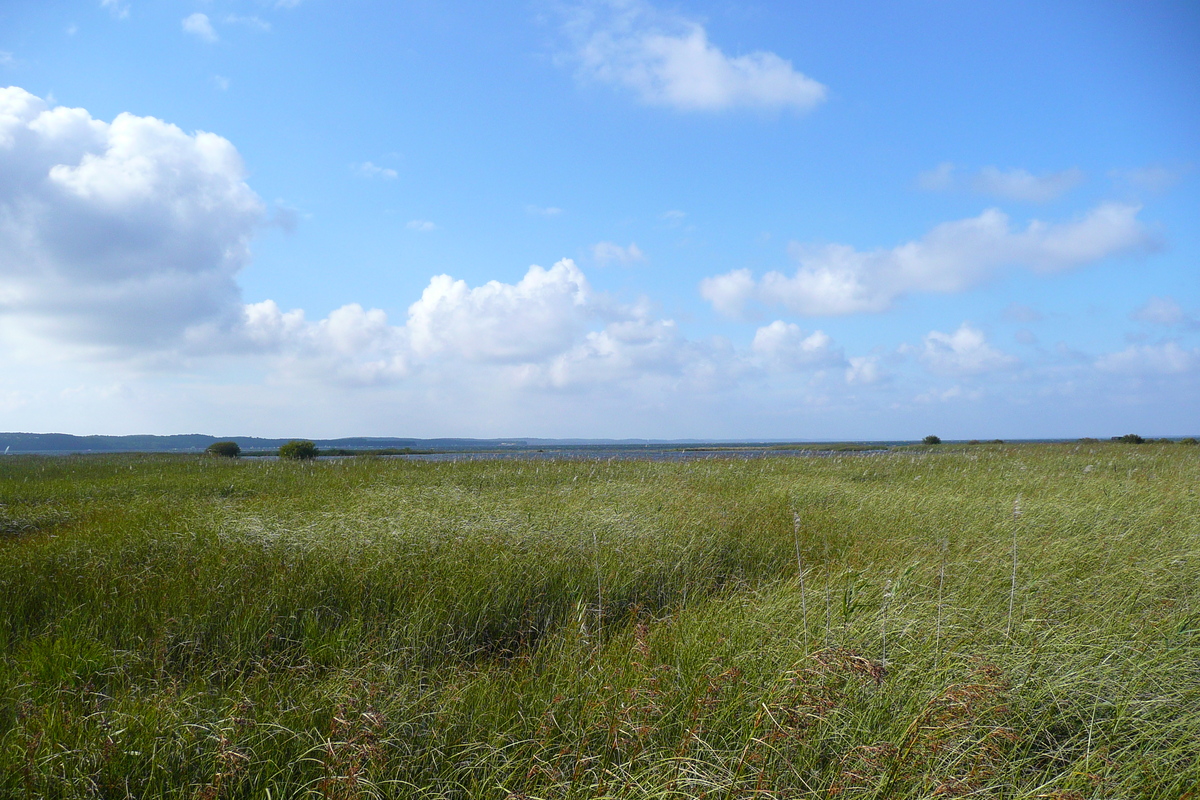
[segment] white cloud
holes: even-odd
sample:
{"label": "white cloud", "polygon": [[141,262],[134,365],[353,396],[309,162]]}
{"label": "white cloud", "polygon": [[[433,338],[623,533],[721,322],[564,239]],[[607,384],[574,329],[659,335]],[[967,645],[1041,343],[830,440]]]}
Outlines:
{"label": "white cloud", "polygon": [[351,166],[361,176],[367,178],[378,178],[386,180],[392,180],[398,178],[398,172],[390,168],[381,167],[369,161]]}
{"label": "white cloud", "polygon": [[759,287],[749,269],[743,268],[723,274],[702,279],[699,289],[702,297],[710,302],[716,311],[725,316],[735,318],[743,316],[747,305],[751,301],[759,294]]}
{"label": "white cloud", "polygon": [[189,134],[161,120],[122,113],[109,123],[94,119],[83,109],[54,107],[20,88],[0,89],[0,316],[18,320],[52,339],[97,345],[140,347],[177,340],[191,324],[239,316],[240,302],[235,275],[249,260],[249,241],[263,220],[264,205],[245,182],[242,162],[231,142],[208,132]]}
{"label": "white cloud", "polygon": [[16,63],[14,56],[11,52],[5,51],[0,51],[0,66],[10,66]]}
{"label": "white cloud", "polygon": [[1166,326],[1185,324],[1192,326],[1196,325],[1196,320],[1184,311],[1182,307],[1171,297],[1151,297],[1147,302],[1131,313],[1130,317],[1135,320]]}
{"label": "white cloud", "polygon": [[115,18],[122,19],[128,18],[130,11],[130,4],[121,0],[100,0],[100,6],[108,10]]}
{"label": "white cloud", "polygon": [[847,363],[840,348],[834,347],[832,338],[820,330],[807,334],[795,324],[778,320],[757,329],[751,345],[751,351],[769,366],[781,369],[793,370],[842,365]]}
{"label": "white cloud", "polygon": [[219,344],[229,348],[239,343],[248,350],[279,354],[283,360],[276,366],[283,374],[321,383],[336,383],[354,385],[378,385],[392,383],[409,376],[411,368],[411,356],[405,328],[390,325],[386,313],[378,309],[364,310],[359,304],[350,304],[336,309],[327,317],[314,323],[307,322],[303,310],[282,312],[272,300],[245,306],[240,326],[234,329],[235,341],[201,342],[201,346]]}
{"label": "white cloud", "polygon": [[1045,203],[1057,198],[1082,182],[1086,178],[1082,170],[1072,169],[1041,175],[1034,175],[1023,169],[1012,169],[1004,171],[992,166],[982,168],[973,181],[973,187],[976,192],[1005,199],[1037,203]]}
{"label": "white cloud", "polygon": [[988,345],[983,333],[964,322],[953,334],[932,331],[923,338],[922,361],[931,372],[948,375],[975,375],[1014,367],[1019,362],[1016,358],[1000,352]]}
{"label": "white cloud", "polygon": [[302,0],[276,0],[275,5],[276,8],[292,9],[295,8],[301,4]]}
{"label": "white cloud", "polygon": [[845,379],[848,384],[855,385],[871,385],[879,382],[883,377],[879,367],[879,358],[875,356],[850,357],[848,366],[845,372]]}
{"label": "white cloud", "polygon": [[593,246],[593,257],[597,264],[603,266],[614,262],[626,266],[645,260],[645,255],[635,243],[631,243],[627,248],[611,242],[600,242]]}
{"label": "white cloud", "polygon": [[1122,351],[1103,355],[1096,360],[1095,365],[1101,371],[1133,375],[1161,375],[1180,374],[1196,370],[1200,365],[1200,348],[1186,349],[1173,342],[1167,342],[1162,344],[1131,346]]}
{"label": "white cloud", "polygon": [[951,293],[966,290],[984,282],[1005,267],[1022,266],[1038,273],[1052,273],[1091,263],[1110,256],[1148,248],[1153,241],[1137,217],[1140,207],[1112,203],[1101,205],[1074,222],[1051,224],[1033,220],[1024,230],[1014,230],[1006,214],[993,208],[974,218],[941,224],[920,240],[909,242],[887,250],[859,251],[847,245],[805,246],[794,244],[791,249],[800,266],[792,277],[773,270],[757,281],[745,268],[702,280],[700,292],[718,312],[735,318],[744,314],[749,301],[782,306],[793,313],[805,315],[836,315],[880,312],[890,308],[897,299],[911,292]]}
{"label": "white cloud", "polygon": [[262,32],[271,32],[271,27],[270,23],[263,20],[256,16],[245,16],[233,14],[229,14],[224,19],[224,23],[229,24],[241,25]]}
{"label": "white cloud", "polygon": [[548,366],[530,372],[525,377],[531,385],[545,385],[557,388],[636,381],[651,376],[680,376],[690,372],[694,374],[720,370],[712,361],[712,354],[708,348],[683,338],[673,320],[657,320],[635,312],[632,318],[609,323],[602,330],[588,332],[582,342],[552,360]]}
{"label": "white cloud", "polygon": [[182,29],[186,32],[196,36],[204,41],[212,43],[217,41],[218,37],[207,15],[203,13],[196,12],[183,19],[181,25]]}
{"label": "white cloud", "polygon": [[494,280],[474,288],[447,275],[434,276],[418,301],[409,307],[408,328],[414,353],[423,358],[439,354],[451,354],[469,361],[519,362],[543,359],[567,349],[582,332],[595,313],[592,290],[583,274],[570,259],[564,259],[548,270],[533,265],[517,284],[505,284]]}
{"label": "white cloud", "polygon": [[671,224],[676,225],[680,224],[686,218],[687,214],[680,210],[676,209],[672,209],[665,212],[661,215],[661,218]]}
{"label": "white cloud", "polygon": [[0,334],[8,338],[2,350],[11,358],[35,353],[31,342],[44,342],[48,353],[70,356],[71,348],[105,348],[108,356],[158,368],[209,358],[263,357],[283,376],[354,385],[393,383],[430,370],[449,375],[494,374],[502,385],[567,386],[580,381],[637,379],[638,371],[679,374],[712,360],[711,349],[683,339],[673,321],[655,318],[644,304],[624,305],[594,291],[574,262],[565,259],[546,269],[534,266],[515,284],[492,281],[476,287],[446,275],[434,276],[401,325],[391,323],[384,311],[351,303],[314,322],[301,310],[282,311],[272,300],[243,305],[235,275],[248,263],[250,238],[267,222],[265,205],[244,182],[241,160],[230,142],[210,133],[188,134],[158,119],[122,114],[110,123],[93,119],[84,109],[54,108],[21,89],[0,89]]}
{"label": "white cloud", "polygon": [[563,213],[563,209],[556,207],[540,207],[532,204],[525,207],[526,212],[532,215],[538,216],[551,217],[557,216]]}
{"label": "white cloud", "polygon": [[230,80],[224,76],[213,74],[212,79],[213,83],[216,88],[221,91],[227,91],[230,85]]}
{"label": "white cloud", "polygon": [[280,374],[309,381],[358,385],[381,385],[432,374],[435,382],[456,377],[492,381],[493,388],[566,388],[640,380],[649,375],[712,375],[737,363],[735,353],[684,339],[673,320],[656,319],[645,304],[621,305],[594,291],[574,262],[566,258],[547,270],[535,265],[515,285],[494,281],[475,287],[446,275],[433,276],[419,300],[410,305],[404,325],[391,325],[384,311],[352,305],[337,309],[326,319],[310,323],[302,310],[282,312],[272,300],[245,306],[239,326],[195,330],[190,344],[193,351],[258,353],[276,356]]}
{"label": "white cloud", "polygon": [[431,232],[437,229],[437,225],[431,221],[415,219],[410,221],[406,225],[407,229],[420,232]]}
{"label": "white cloud", "polygon": [[676,14],[661,12],[638,0],[592,3],[576,9],[567,27],[577,44],[575,56],[582,77],[632,90],[643,103],[685,110],[716,111],[739,107],[807,111],[826,99],[826,87],[795,70],[791,62],[771,52],[759,51],[731,57],[712,44],[703,25]]}

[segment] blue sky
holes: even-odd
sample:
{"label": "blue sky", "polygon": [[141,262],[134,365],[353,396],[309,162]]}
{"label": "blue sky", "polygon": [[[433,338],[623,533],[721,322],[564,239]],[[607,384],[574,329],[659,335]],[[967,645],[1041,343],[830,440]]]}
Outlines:
{"label": "blue sky", "polygon": [[1200,408],[1200,9],[1191,3],[741,2],[341,2],[322,0],[95,0],[13,3],[0,7],[0,150],[0,429],[88,433],[715,438],[995,438],[1197,434]]}

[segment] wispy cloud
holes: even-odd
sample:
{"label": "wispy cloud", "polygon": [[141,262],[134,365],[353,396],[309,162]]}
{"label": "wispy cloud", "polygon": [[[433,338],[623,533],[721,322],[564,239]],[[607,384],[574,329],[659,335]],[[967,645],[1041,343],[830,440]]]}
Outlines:
{"label": "wispy cloud", "polygon": [[1187,171],[1187,167],[1169,167],[1161,165],[1151,165],[1144,167],[1120,170],[1111,170],[1108,174],[1113,181],[1136,191],[1151,194],[1161,194],[1176,185]]}
{"label": "wispy cloud", "polygon": [[1075,168],[1042,175],[1035,175],[1023,169],[1001,170],[995,167],[988,166],[981,169],[972,182],[973,189],[978,193],[1010,200],[1038,203],[1048,202],[1061,196],[1084,181],[1086,175],[1080,170]]}
{"label": "wispy cloud", "polygon": [[978,194],[1014,201],[1036,203],[1045,203],[1056,199],[1084,181],[1086,177],[1081,170],[1074,168],[1040,175],[1036,175],[1024,169],[1017,168],[1002,170],[994,166],[985,166],[971,176],[950,162],[943,162],[933,169],[918,174],[916,181],[917,187],[927,191],[949,191],[968,188]]}
{"label": "wispy cloud", "polygon": [[939,402],[948,402],[962,400],[976,401],[985,397],[982,389],[965,389],[960,385],[956,384],[944,390],[932,389],[913,398],[915,402],[925,404]]}
{"label": "wispy cloud", "polygon": [[954,163],[942,162],[935,168],[918,174],[916,182],[918,187],[927,191],[949,191],[955,187],[956,180]]}
{"label": "wispy cloud", "polygon": [[1013,302],[1008,305],[1003,311],[1002,316],[1006,321],[1028,324],[1042,321],[1044,317],[1040,312],[1029,306]]}
{"label": "wispy cloud", "polygon": [[556,207],[542,207],[530,204],[525,206],[525,209],[528,214],[536,216],[551,217],[558,216],[563,213],[563,209]]}
{"label": "wispy cloud", "polygon": [[426,220],[415,219],[410,221],[406,225],[407,229],[419,232],[431,232],[437,229],[438,226],[433,222]]}
{"label": "wispy cloud", "polygon": [[130,7],[129,3],[122,0],[100,0],[100,6],[108,10],[115,18],[122,19],[128,18],[130,11]]}
{"label": "wispy cloud", "polygon": [[796,70],[791,62],[771,52],[759,51],[732,57],[710,42],[704,25],[676,13],[661,11],[640,0],[609,0],[574,7],[566,27],[576,46],[572,57],[582,78],[631,90],[643,104],[693,111],[717,111],[740,107],[744,108],[810,110],[826,98],[826,87]]}
{"label": "wispy cloud", "polygon": [[1146,322],[1167,327],[1182,325],[1191,328],[1200,328],[1200,323],[1195,316],[1189,314],[1171,297],[1156,297],[1151,298],[1136,310],[1130,314],[1130,318],[1137,321]]}
{"label": "wispy cloud", "polygon": [[1096,360],[1095,365],[1101,371],[1134,375],[1166,375],[1187,373],[1200,368],[1200,348],[1187,349],[1174,342],[1167,342],[1160,344],[1131,346],[1125,350],[1103,355]]}
{"label": "wispy cloud", "polygon": [[613,263],[617,263],[626,266],[645,260],[645,256],[643,252],[635,243],[631,243],[627,248],[611,242],[601,242],[593,245],[593,259],[601,266]]}
{"label": "wispy cloud", "polygon": [[183,31],[196,36],[202,40],[211,43],[216,42],[218,37],[214,29],[208,16],[204,13],[196,12],[183,19],[181,25]]}
{"label": "wispy cloud", "polygon": [[263,20],[256,16],[246,16],[230,14],[225,17],[223,21],[227,24],[241,25],[262,32],[271,32],[271,26],[269,22]]}
{"label": "wispy cloud", "polygon": [[1154,241],[1137,217],[1141,207],[1111,203],[1100,206],[1076,221],[1052,224],[1034,220],[1024,230],[1014,229],[1007,215],[996,209],[986,210],[981,216],[940,224],[920,240],[908,242],[887,250],[861,251],[846,245],[810,246],[793,243],[791,249],[800,266],[792,276],[773,271],[756,280],[746,268],[702,280],[699,291],[722,315],[741,317],[751,302],[782,306],[793,313],[805,315],[838,315],[881,312],[891,307],[897,299],[912,292],[947,293],[962,291],[983,283],[1005,267],[1021,266],[1040,274],[1058,272],[1119,254],[1148,249]]}
{"label": "wispy cloud", "polygon": [[214,74],[212,77],[212,82],[217,89],[221,91],[227,91],[230,85],[230,80],[226,77]]}
{"label": "wispy cloud", "polygon": [[398,172],[393,169],[379,166],[369,161],[358,164],[352,165],[352,169],[361,176],[367,178],[377,178],[385,180],[392,180],[398,178]]}

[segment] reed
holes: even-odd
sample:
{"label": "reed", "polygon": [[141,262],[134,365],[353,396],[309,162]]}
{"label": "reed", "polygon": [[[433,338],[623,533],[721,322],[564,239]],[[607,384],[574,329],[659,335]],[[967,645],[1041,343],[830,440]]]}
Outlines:
{"label": "reed", "polygon": [[[7,457],[0,469],[0,797],[329,798],[1006,797],[1182,797],[1200,785],[1200,585],[1200,450],[1172,445],[941,445],[935,451],[750,461],[421,463],[359,457],[305,464],[179,456]],[[812,592],[826,595],[825,618],[807,616]]]}

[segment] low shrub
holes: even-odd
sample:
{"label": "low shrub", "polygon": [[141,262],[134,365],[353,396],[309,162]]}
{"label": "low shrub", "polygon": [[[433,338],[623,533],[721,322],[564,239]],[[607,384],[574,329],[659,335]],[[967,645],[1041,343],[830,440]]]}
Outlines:
{"label": "low shrub", "polygon": [[241,452],[239,444],[235,441],[219,441],[211,444],[207,447],[205,452],[209,455],[221,457],[235,458],[239,456]]}
{"label": "low shrub", "polygon": [[318,450],[313,442],[306,440],[292,440],[281,446],[278,454],[281,459],[298,460],[311,460],[316,458],[318,454]]}
{"label": "low shrub", "polygon": [[1112,437],[1112,441],[1120,443],[1133,444],[1143,444],[1146,440],[1138,434],[1127,434],[1119,437]]}
{"label": "low shrub", "polygon": [[930,435],[923,438],[923,443],[927,445],[936,445],[941,444],[941,438],[935,435]]}

